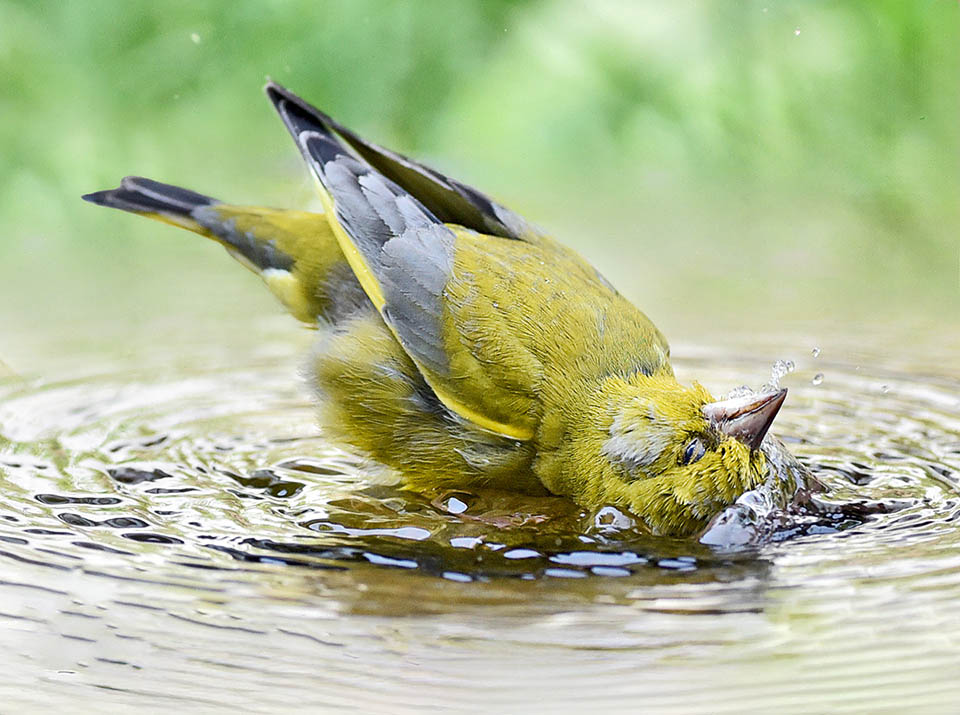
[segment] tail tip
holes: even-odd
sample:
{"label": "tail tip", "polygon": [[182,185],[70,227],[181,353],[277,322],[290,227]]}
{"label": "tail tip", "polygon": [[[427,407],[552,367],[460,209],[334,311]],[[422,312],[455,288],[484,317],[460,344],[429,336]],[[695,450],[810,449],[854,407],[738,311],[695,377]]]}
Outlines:
{"label": "tail tip", "polygon": [[114,189],[89,193],[82,196],[84,200],[97,205],[137,212],[155,212],[179,215],[186,215],[198,207],[220,203],[217,199],[177,186],[164,183],[138,176],[128,176],[123,178],[118,187]]}
{"label": "tail tip", "polygon": [[88,193],[81,196],[83,200],[100,206],[115,207],[118,194],[122,192],[137,192],[141,186],[151,183],[156,183],[138,176],[126,176],[120,182],[117,188]]}
{"label": "tail tip", "polygon": [[88,193],[81,196],[83,200],[96,205],[103,206],[108,206],[110,198],[114,190],[104,190],[95,192]]}

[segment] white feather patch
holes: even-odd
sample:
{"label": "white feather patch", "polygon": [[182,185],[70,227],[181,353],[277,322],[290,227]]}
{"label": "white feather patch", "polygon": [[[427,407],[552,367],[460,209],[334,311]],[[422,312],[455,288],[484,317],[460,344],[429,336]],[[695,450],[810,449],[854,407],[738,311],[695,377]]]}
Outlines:
{"label": "white feather patch", "polygon": [[648,467],[659,459],[662,454],[669,446],[674,436],[674,431],[666,420],[661,419],[651,402],[646,416],[638,418],[626,419],[623,414],[616,415],[610,428],[610,438],[604,443],[602,453],[612,461],[618,463],[629,471],[643,472]]}

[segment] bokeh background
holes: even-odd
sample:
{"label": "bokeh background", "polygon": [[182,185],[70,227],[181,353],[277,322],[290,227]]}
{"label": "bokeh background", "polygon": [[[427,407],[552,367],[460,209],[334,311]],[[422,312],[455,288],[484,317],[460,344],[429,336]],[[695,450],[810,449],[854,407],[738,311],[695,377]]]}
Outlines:
{"label": "bokeh background", "polygon": [[12,371],[29,372],[53,366],[70,371],[72,352],[107,355],[153,340],[215,342],[280,314],[269,295],[215,246],[186,233],[83,203],[80,194],[113,186],[125,174],[146,175],[230,200],[301,208],[316,205],[298,155],[260,90],[267,76],[279,81],[378,142],[415,155],[493,195],[580,250],[675,340],[701,342],[772,330],[882,333],[895,323],[902,343],[913,325],[928,338],[956,333],[960,311],[960,9],[956,0],[846,2],[539,0],[522,1],[253,0],[204,3],[0,0],[0,358]]}

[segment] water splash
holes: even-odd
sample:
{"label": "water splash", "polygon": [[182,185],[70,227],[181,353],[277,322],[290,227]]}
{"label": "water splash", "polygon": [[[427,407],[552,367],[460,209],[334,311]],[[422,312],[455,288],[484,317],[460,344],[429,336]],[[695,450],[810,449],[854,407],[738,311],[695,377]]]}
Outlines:
{"label": "water splash", "polygon": [[783,377],[795,370],[795,363],[791,360],[778,359],[773,365],[771,369],[771,376],[769,381],[761,387],[760,392],[774,392],[780,389],[780,382]]}
{"label": "water splash", "polygon": [[747,396],[756,393],[753,389],[746,385],[741,385],[730,390],[726,395],[726,399],[730,399]]}
{"label": "water splash", "polygon": [[725,396],[728,399],[746,396],[753,394],[775,392],[780,389],[780,381],[788,374],[795,370],[795,364],[793,360],[785,359],[777,359],[771,367],[771,374],[770,379],[756,390],[744,384],[730,390]]}

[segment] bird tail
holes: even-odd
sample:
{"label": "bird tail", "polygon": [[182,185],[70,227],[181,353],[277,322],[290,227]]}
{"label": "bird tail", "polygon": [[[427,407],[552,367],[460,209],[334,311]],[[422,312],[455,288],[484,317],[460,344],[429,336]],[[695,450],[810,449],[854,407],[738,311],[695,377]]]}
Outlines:
{"label": "bird tail", "polygon": [[[118,188],[86,194],[82,198],[92,203],[133,213],[187,229],[221,243],[238,260],[256,273],[269,269],[290,270],[295,256],[282,250],[278,244],[283,244],[282,226],[275,225],[277,217],[282,220],[301,213],[267,208],[229,205],[211,197],[180,187],[140,177],[127,176],[123,179]],[[320,223],[324,220],[321,215],[313,220]]]}
{"label": "bird tail", "polygon": [[218,200],[183,188],[140,177],[129,176],[124,178],[118,188],[86,194],[81,198],[94,204],[123,210],[189,229],[202,234],[210,233],[192,215],[197,208],[219,204]]}
{"label": "bird tail", "polygon": [[190,230],[220,243],[237,260],[260,277],[295,317],[314,326],[318,317],[332,322],[354,310],[363,297],[323,214],[253,206],[230,205],[190,190],[140,177],[125,177],[118,188],[86,194],[83,198],[92,203],[141,215]]}

